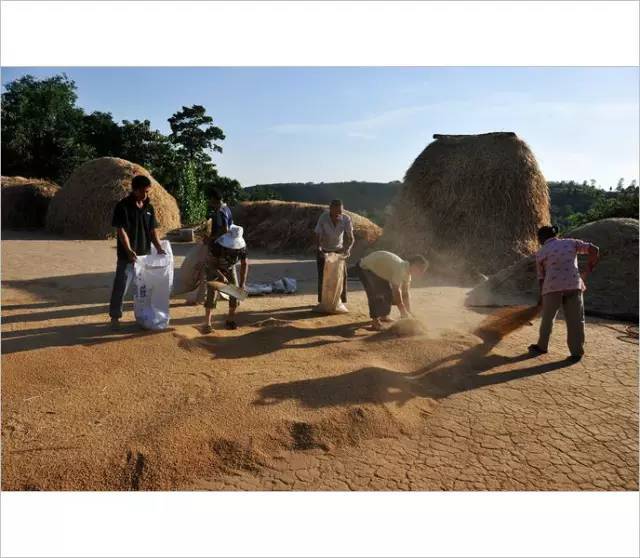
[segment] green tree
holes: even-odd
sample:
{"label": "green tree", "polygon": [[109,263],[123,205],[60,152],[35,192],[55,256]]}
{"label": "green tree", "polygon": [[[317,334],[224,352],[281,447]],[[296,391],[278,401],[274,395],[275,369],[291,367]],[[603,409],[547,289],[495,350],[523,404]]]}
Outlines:
{"label": "green tree", "polygon": [[181,111],[177,112],[168,119],[171,129],[171,139],[183,153],[187,160],[192,161],[208,162],[212,159],[206,152],[210,150],[221,153],[223,148],[214,141],[226,139],[222,129],[213,125],[213,118],[207,115],[204,106],[194,105],[190,107],[183,106]]}
{"label": "green tree", "polygon": [[2,145],[1,150],[3,174],[16,175],[27,175],[50,178],[59,181],[64,180],[75,166],[94,156],[94,150],[82,140],[81,128],[84,112],[74,105],[77,99],[75,83],[64,75],[60,75],[44,79],[37,79],[29,74],[7,84],[2,95],[1,121]]}
{"label": "green tree", "polygon": [[198,177],[196,164],[192,162],[188,162],[182,166],[177,187],[177,196],[179,201],[182,219],[185,224],[193,225],[201,222],[205,220],[207,212],[207,201]]}
{"label": "green tree", "polygon": [[82,123],[82,137],[84,142],[93,149],[96,157],[116,157],[121,156],[122,150],[122,136],[121,129],[117,123],[113,120],[112,114],[98,111],[94,111],[93,113],[83,116]]}

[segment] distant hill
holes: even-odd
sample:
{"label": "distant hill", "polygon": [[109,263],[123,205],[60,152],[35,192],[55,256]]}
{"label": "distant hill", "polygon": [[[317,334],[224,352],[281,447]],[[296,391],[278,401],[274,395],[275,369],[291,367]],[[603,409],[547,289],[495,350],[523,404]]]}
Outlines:
{"label": "distant hill", "polygon": [[[245,188],[246,198],[250,200],[261,200],[268,199],[323,204],[328,204],[333,199],[342,199],[346,209],[368,218],[380,226],[384,226],[385,212],[402,185],[400,181],[385,183],[352,181],[331,183],[287,183],[265,184]],[[568,228],[584,222],[574,217],[587,214],[591,209],[603,204],[603,201],[620,199],[633,194],[637,200],[637,185],[634,180],[625,190],[620,186],[615,190],[596,187],[595,183],[568,181],[554,182],[549,183],[550,192],[552,220],[563,228]],[[637,217],[632,206],[631,214],[627,211],[604,216],[626,216]],[[632,200],[632,205],[637,206],[637,201]]]}
{"label": "distant hill", "polygon": [[370,219],[381,226],[384,222],[384,215],[385,209],[390,203],[401,185],[400,180],[387,183],[350,181],[351,182],[322,183],[287,183],[263,184],[244,188],[249,199],[270,199],[286,201],[292,201],[321,204],[329,204],[332,199],[341,199],[346,209],[352,211]]}

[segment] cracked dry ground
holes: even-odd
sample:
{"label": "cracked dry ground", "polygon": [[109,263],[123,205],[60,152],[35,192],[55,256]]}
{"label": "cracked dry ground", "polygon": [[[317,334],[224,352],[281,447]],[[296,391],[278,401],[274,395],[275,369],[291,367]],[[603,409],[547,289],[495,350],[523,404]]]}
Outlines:
{"label": "cracked dry ground", "polygon": [[[490,347],[470,333],[485,316],[463,307],[464,289],[431,285],[415,289],[415,304],[430,330],[426,337],[402,338],[367,331],[364,294],[358,290],[350,295],[350,315],[322,316],[312,312],[315,262],[301,259],[254,258],[253,280],[287,274],[300,278],[301,295],[250,299],[241,306],[240,329],[202,337],[197,328],[200,310],[174,303],[171,330],[155,334],[141,332],[131,324],[115,335],[106,328],[104,299],[108,297],[113,249],[110,242],[65,241],[48,238],[3,240],[2,485],[4,489],[154,490],[159,489],[271,490],[638,490],[638,362],[636,342],[624,334],[625,324],[589,318],[587,355],[579,364],[565,362],[564,323],[558,320],[549,355],[529,359],[522,349],[535,339],[537,321]],[[87,255],[78,263],[77,249]]]}

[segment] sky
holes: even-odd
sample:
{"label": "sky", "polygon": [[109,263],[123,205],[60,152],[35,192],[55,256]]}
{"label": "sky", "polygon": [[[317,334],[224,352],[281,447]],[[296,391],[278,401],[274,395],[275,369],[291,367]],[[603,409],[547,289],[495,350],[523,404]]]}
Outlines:
{"label": "sky", "polygon": [[2,68],[2,85],[25,74],[45,77],[64,72],[77,83],[78,105],[88,111],[111,112],[115,120],[149,119],[153,127],[168,134],[168,118],[183,106],[202,104],[225,134],[222,153],[212,155],[220,174],[238,179],[243,186],[278,182],[387,181],[400,180],[415,158],[432,140],[433,134],[470,134],[497,131],[514,131],[530,145],[547,180],[594,180],[603,187],[615,186],[620,178],[639,179],[639,68],[595,68],[475,67],[251,68],[70,68]]}

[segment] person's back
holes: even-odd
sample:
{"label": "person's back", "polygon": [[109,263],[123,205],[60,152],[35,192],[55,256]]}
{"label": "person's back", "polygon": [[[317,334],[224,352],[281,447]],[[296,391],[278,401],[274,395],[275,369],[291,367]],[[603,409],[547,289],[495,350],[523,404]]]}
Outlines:
{"label": "person's back", "polygon": [[380,250],[371,253],[363,258],[360,263],[361,267],[372,272],[381,278],[397,286],[402,285],[409,277],[409,262],[404,260],[394,253]]}
{"label": "person's back", "polygon": [[542,294],[553,292],[576,290],[584,290],[584,284],[579,271],[577,259],[577,254],[588,254],[591,244],[577,239],[552,237],[545,242],[536,255],[536,260],[540,271],[539,275],[545,278],[542,287]]}

